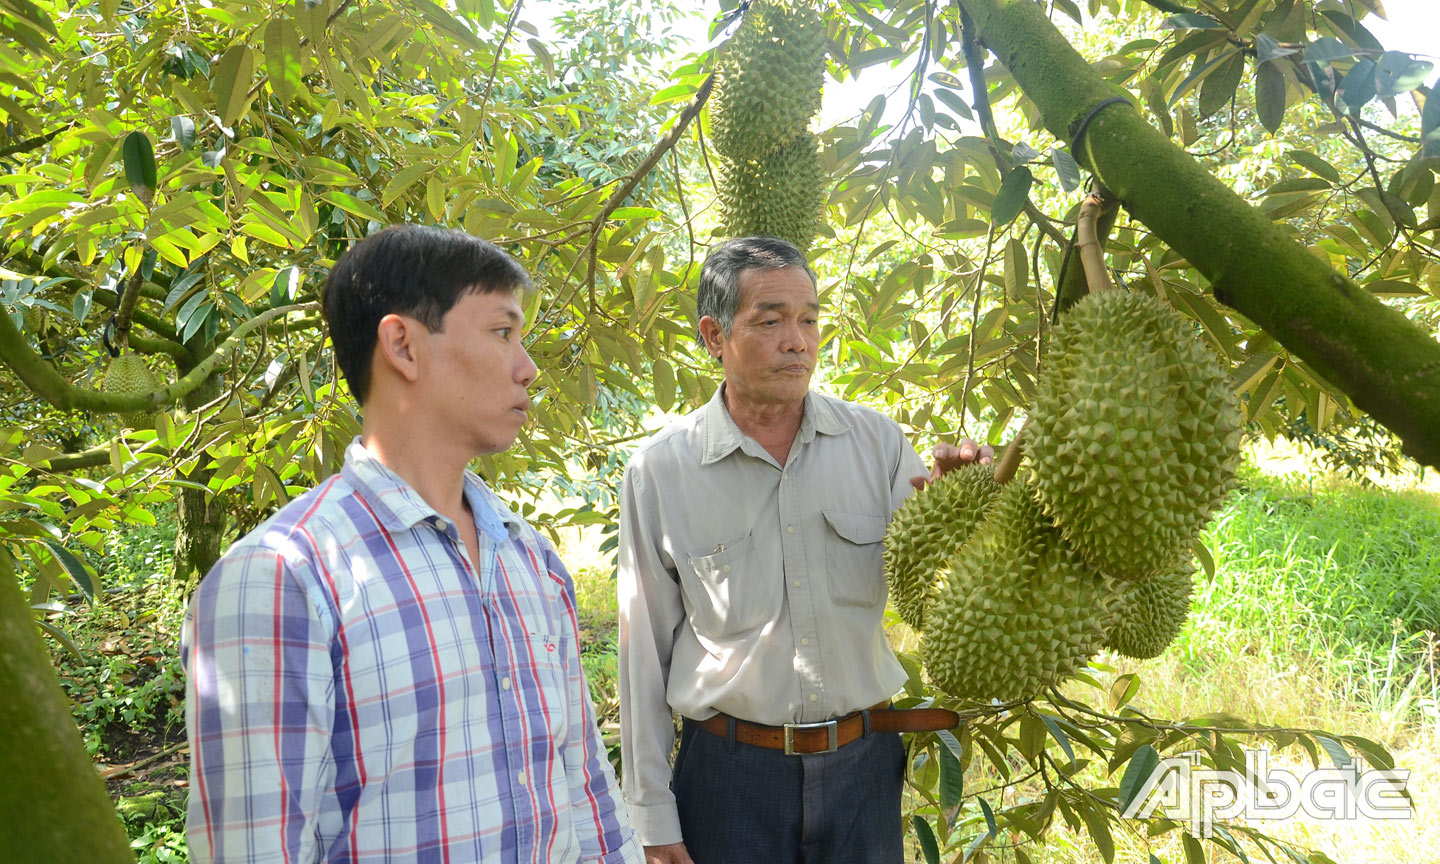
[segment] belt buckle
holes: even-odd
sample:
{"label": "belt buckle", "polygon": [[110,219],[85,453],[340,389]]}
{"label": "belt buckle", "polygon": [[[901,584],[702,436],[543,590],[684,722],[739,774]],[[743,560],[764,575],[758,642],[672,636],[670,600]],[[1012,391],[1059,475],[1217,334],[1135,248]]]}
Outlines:
{"label": "belt buckle", "polygon": [[[789,755],[814,755],[824,753],[832,753],[838,751],[838,719],[833,719],[825,721],[808,723],[788,723],[783,725],[784,735],[784,754]],[[794,734],[796,730],[820,729],[824,728],[828,730],[828,742],[826,750],[797,753],[794,749]]]}

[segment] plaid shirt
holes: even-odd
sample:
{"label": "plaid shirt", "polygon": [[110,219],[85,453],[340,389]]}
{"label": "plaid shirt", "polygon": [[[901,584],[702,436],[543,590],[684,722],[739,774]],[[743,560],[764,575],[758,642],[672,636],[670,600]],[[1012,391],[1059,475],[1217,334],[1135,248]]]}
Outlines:
{"label": "plaid shirt", "polygon": [[468,471],[464,490],[479,529],[481,572],[474,572],[457,529],[356,442],[349,447],[343,472],[299,498],[231,548],[202,582],[188,608],[181,648],[188,674],[187,719],[192,764],[187,834],[193,862],[640,862],[642,853],[627,820],[581,676],[573,584],[553,548]]}

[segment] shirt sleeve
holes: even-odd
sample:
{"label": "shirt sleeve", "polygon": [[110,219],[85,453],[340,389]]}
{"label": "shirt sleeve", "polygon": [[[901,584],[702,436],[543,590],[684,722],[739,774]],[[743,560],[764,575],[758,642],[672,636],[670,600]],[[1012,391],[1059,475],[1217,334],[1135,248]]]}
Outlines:
{"label": "shirt sleeve", "polygon": [[544,542],[544,561],[550,577],[562,583],[566,625],[569,629],[565,641],[569,646],[565,659],[568,695],[567,702],[572,711],[563,758],[570,794],[572,821],[580,844],[582,864],[643,864],[643,853],[626,816],[615,777],[607,756],[583,674],[578,645],[579,632],[573,581],[553,548]]}
{"label": "shirt sleeve", "polygon": [[329,608],[314,600],[302,574],[274,550],[252,545],[235,548],[209,572],[191,599],[182,632],[182,656],[187,674],[186,711],[191,767],[187,831],[192,862],[293,862],[318,860],[316,823],[325,791],[333,786],[333,765],[328,758],[335,703],[330,643],[334,630]]}
{"label": "shirt sleeve", "polygon": [[618,559],[619,627],[619,668],[623,789],[631,818],[642,845],[673,844],[682,840],[677,807],[670,786],[669,759],[675,737],[672,713],[666,694],[674,632],[685,615],[675,569],[662,550],[657,506],[644,492],[641,457],[636,457],[627,468],[621,494]]}
{"label": "shirt sleeve", "polygon": [[911,482],[911,478],[918,476],[928,476],[930,470],[901,430],[896,424],[893,431],[898,441],[898,466],[892,476],[892,511],[899,508],[906,498],[916,491]]}

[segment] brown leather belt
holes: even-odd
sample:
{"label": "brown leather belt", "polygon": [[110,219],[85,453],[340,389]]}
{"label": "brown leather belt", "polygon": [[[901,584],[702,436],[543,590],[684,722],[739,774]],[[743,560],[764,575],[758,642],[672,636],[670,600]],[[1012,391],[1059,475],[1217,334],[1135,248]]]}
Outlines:
{"label": "brown leather belt", "polygon": [[[816,723],[803,723],[774,726],[755,723],[735,718],[735,740],[749,745],[782,751],[789,755],[806,755],[832,752],[861,737],[865,732],[864,712],[869,714],[869,730],[876,732],[906,732],[935,731],[954,728],[959,722],[959,715],[952,710],[935,708],[893,709],[885,702],[873,708],[855,711],[842,717]],[[721,737],[727,737],[730,717],[721,712],[703,721],[690,721],[706,732]]]}

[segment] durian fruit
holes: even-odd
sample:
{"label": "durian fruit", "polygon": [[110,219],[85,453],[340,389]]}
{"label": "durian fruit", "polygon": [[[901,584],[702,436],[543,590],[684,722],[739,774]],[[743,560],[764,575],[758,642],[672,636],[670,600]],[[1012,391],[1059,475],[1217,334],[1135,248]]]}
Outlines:
{"label": "durian fruit", "polygon": [[1152,578],[1139,582],[1116,582],[1117,591],[1104,647],[1133,659],[1149,659],[1160,655],[1178,635],[1189,615],[1193,581],[1194,565],[1187,557],[1182,563]]}
{"label": "durian fruit", "polygon": [[779,150],[756,161],[719,160],[720,175],[717,184],[722,223],[727,236],[765,235],[783,238],[806,250],[821,228],[828,191],[827,179],[821,164],[816,136],[807,132]]}
{"label": "durian fruit", "polygon": [[806,134],[811,119],[820,110],[826,51],[824,25],[813,4],[804,0],[755,0],[745,13],[740,26],[717,60],[715,89],[711,101],[711,138],[720,155],[740,162],[757,161]]}
{"label": "durian fruit", "polygon": [[1027,439],[1036,496],[1073,546],[1098,570],[1122,579],[1144,579],[1162,572],[1181,556],[1232,488],[1239,451],[1240,416],[1237,401],[1221,363],[1180,315],[1150,295],[1113,290],[1089,294],[1064,316],[1054,331],[1044,372],[1038,385]]}
{"label": "durian fruit", "polygon": [[955,555],[926,612],[926,628],[921,645],[922,661],[934,685],[957,697],[985,702],[995,698],[1005,702],[1029,699],[1082,669],[1104,643],[1113,593],[1110,581],[1091,568],[1064,542],[1058,529],[1041,511],[1024,480],[1015,479],[1004,487],[989,516]]}
{"label": "durian fruit", "polygon": [[[131,395],[152,392],[160,388],[156,378],[140,356],[132,353],[128,353],[114,358],[106,369],[101,386],[102,392],[124,395]],[[148,428],[153,422],[153,415],[148,411],[121,415],[121,424],[131,428]]]}
{"label": "durian fruit", "polygon": [[925,606],[941,570],[982,521],[1002,487],[994,481],[993,466],[971,463],[950,471],[909,497],[894,514],[887,530],[884,549],[885,573],[892,601],[901,618],[918,631],[924,627]]}

